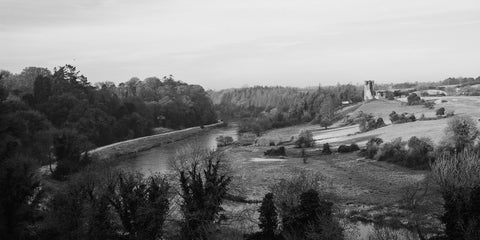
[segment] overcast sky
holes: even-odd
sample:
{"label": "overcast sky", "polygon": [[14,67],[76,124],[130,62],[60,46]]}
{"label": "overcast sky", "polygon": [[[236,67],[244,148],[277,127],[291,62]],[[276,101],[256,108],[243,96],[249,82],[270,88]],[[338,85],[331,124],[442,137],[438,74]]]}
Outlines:
{"label": "overcast sky", "polygon": [[134,76],[141,77],[172,75],[185,82],[201,84],[208,89],[215,89],[259,85],[311,86],[341,83],[358,83],[370,78],[378,82],[437,81],[452,76],[480,76],[480,0],[304,0],[138,0],[0,0],[0,68],[16,72],[27,66],[53,67],[66,64],[74,64],[92,82],[104,81],[123,82]]}

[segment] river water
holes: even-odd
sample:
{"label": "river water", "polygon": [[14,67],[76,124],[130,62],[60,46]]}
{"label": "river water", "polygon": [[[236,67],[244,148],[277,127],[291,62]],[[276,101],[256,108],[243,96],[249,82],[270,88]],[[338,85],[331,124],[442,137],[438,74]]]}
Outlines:
{"label": "river water", "polygon": [[223,135],[224,136],[231,136],[234,140],[237,140],[237,135],[236,128],[232,126],[233,127],[216,128],[209,130],[192,137],[172,143],[164,145],[145,151],[137,153],[136,155],[119,163],[119,168],[130,171],[137,171],[148,175],[157,172],[164,173],[169,170],[168,162],[175,154],[179,150],[180,150],[186,146],[195,144],[212,149],[216,149],[216,137]]}
{"label": "river water", "polygon": [[[237,129],[234,125],[229,127],[217,128],[206,131],[198,135],[183,140],[153,148],[149,150],[138,153],[134,156],[124,160],[119,163],[118,167],[128,171],[137,171],[149,175],[156,172],[163,173],[167,172],[169,169],[169,160],[180,150],[186,146],[196,144],[207,148],[214,149],[217,147],[216,138],[221,135],[226,136],[231,136],[234,140],[238,140]],[[367,240],[369,239],[368,235],[372,234],[374,227],[370,224],[357,223],[352,226],[356,229],[355,237],[352,239],[358,239]],[[399,239],[408,239],[400,237]]]}

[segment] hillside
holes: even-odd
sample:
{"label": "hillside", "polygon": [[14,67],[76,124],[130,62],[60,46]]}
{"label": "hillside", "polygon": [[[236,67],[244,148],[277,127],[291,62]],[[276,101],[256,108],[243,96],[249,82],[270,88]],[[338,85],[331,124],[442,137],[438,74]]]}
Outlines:
{"label": "hillside", "polygon": [[400,101],[378,100],[364,103],[349,115],[354,116],[360,112],[370,113],[377,117],[382,117],[388,126],[363,133],[358,133],[358,125],[329,129],[325,130],[318,125],[307,124],[272,130],[263,135],[258,142],[263,143],[283,141],[288,141],[292,136],[296,136],[300,130],[305,129],[311,130],[319,147],[323,143],[329,143],[334,146],[345,144],[356,143],[362,145],[372,137],[379,137],[386,141],[400,137],[405,140],[413,136],[431,138],[436,144],[442,139],[448,119],[444,119],[424,121],[419,121],[401,124],[390,124],[389,115],[393,110],[399,113],[414,113],[418,118],[422,113],[427,117],[434,117],[436,109],[443,107],[448,111],[452,110],[457,115],[468,115],[475,119],[480,119],[480,113],[479,109],[480,103],[480,97],[454,96],[448,97],[424,98],[430,100],[446,100],[446,102],[436,101],[435,109],[429,109],[422,106],[407,106]]}

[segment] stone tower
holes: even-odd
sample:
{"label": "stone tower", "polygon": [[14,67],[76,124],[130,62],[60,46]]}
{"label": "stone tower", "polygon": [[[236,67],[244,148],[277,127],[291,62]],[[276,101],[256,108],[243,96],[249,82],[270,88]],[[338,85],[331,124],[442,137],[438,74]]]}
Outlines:
{"label": "stone tower", "polygon": [[375,92],[373,87],[374,83],[374,81],[372,80],[366,80],[364,86],[364,101],[372,100],[375,99]]}

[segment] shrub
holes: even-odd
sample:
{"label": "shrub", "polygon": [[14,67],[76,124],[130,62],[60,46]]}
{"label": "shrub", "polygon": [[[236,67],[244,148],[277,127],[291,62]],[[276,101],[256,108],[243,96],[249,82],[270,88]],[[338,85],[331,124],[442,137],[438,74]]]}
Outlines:
{"label": "shrub", "polygon": [[380,148],[375,157],[377,161],[385,161],[395,163],[399,163],[403,162],[406,158],[405,142],[401,142],[401,138],[397,138],[388,143],[386,143]]}
{"label": "shrub", "polygon": [[263,239],[274,239],[275,237],[275,232],[277,228],[278,223],[277,214],[273,199],[273,194],[271,193],[267,193],[264,197],[262,201],[262,203],[259,210],[260,215],[259,218],[259,227],[262,231]]}
{"label": "shrub", "polygon": [[218,219],[219,213],[223,210],[221,204],[227,195],[228,187],[232,179],[225,167],[226,158],[221,152],[214,152],[199,148],[193,148],[180,155],[177,157],[180,161],[175,168],[178,172],[180,176],[180,185],[182,202],[181,206],[181,210],[184,220],[182,226],[182,237],[185,239],[206,239],[208,228]]}
{"label": "shrub", "polygon": [[478,173],[480,169],[479,155],[470,151],[464,151],[458,154],[443,153],[439,155],[432,167],[432,173],[436,181],[440,187],[440,191],[444,200],[444,212],[440,219],[445,225],[445,233],[449,239],[477,239],[480,235],[480,208],[478,207],[480,202],[480,176]]}
{"label": "shrub", "polygon": [[343,239],[343,230],[337,221],[333,217],[333,203],[320,198],[318,192],[315,190],[311,189],[300,194],[300,203],[298,207],[296,207],[294,215],[286,216],[283,222],[283,229],[282,236],[286,239],[324,239],[339,240]]}
{"label": "shrub", "polygon": [[436,116],[443,116],[445,113],[445,109],[446,108],[442,107],[436,110]]}
{"label": "shrub", "polygon": [[435,104],[433,101],[425,101],[424,104],[425,107],[429,109],[433,109]]}
{"label": "shrub", "polygon": [[91,146],[88,141],[87,137],[81,134],[74,130],[68,129],[63,129],[54,134],[53,145],[53,149],[55,157],[57,161],[57,166],[53,173],[53,177],[61,180],[65,179],[66,175],[73,173],[79,170],[83,167],[87,165],[90,161],[86,152]]}
{"label": "shrub", "polygon": [[383,142],[384,141],[380,138],[378,138],[374,137],[369,140],[366,145],[365,153],[364,153],[366,158],[373,159],[377,153],[380,146]]}
{"label": "shrub", "polygon": [[296,141],[295,140],[295,145],[297,148],[308,147],[313,147],[315,143],[311,131],[306,130],[302,130],[299,134],[299,135]]}
{"label": "shrub", "polygon": [[416,121],[416,118],[414,114],[410,114],[406,113],[398,114],[394,111],[391,111],[393,112],[389,114],[390,119],[393,124],[399,124],[403,123],[412,122]]}
{"label": "shrub", "polygon": [[349,146],[347,145],[340,145],[337,151],[340,153],[348,153],[360,150],[360,149],[357,144],[354,143]]}
{"label": "shrub", "polygon": [[407,105],[418,105],[423,103],[423,101],[420,96],[419,96],[415,93],[411,93],[407,98]]}
{"label": "shrub", "polygon": [[379,128],[385,126],[385,124],[382,118],[375,119],[375,118],[372,114],[368,114],[361,112],[360,112],[356,119],[356,122],[358,122],[360,132],[364,132]]}
{"label": "shrub", "polygon": [[120,172],[101,174],[92,171],[73,178],[62,191],[58,191],[52,198],[44,227],[40,235],[45,239],[122,239],[126,236],[133,240],[145,239],[150,240],[161,239],[163,235],[163,227],[169,208],[170,188],[166,179],[158,175],[153,175],[147,178],[139,173]]}
{"label": "shrub", "polygon": [[37,170],[33,160],[26,158],[17,156],[7,159],[0,159],[0,186],[1,190],[0,199],[0,239],[33,239],[30,235],[33,224],[36,222],[40,207],[44,196],[41,184],[40,179],[35,173]]}
{"label": "shrub", "polygon": [[450,146],[450,148],[454,148],[457,152],[462,152],[465,148],[469,148],[473,147],[480,133],[477,127],[476,123],[471,117],[467,116],[459,116],[453,118],[448,121],[447,126],[445,130],[445,133],[447,140],[442,143],[443,145]]}
{"label": "shrub", "polygon": [[326,144],[323,144],[322,154],[324,154],[328,155],[332,153],[331,148],[330,150],[330,145],[328,143],[324,143]]}
{"label": "shrub", "polygon": [[264,153],[265,156],[286,156],[285,146],[284,148],[283,146],[278,148],[273,148],[266,151]]}
{"label": "shrub", "polygon": [[216,137],[217,147],[222,147],[230,145],[233,143],[233,138],[230,136],[225,136],[221,135],[221,136]]}
{"label": "shrub", "polygon": [[407,144],[408,148],[407,157],[405,162],[403,165],[410,168],[423,169],[427,169],[432,161],[434,160],[433,153],[434,148],[433,143],[430,139],[426,138],[418,138],[414,136],[409,139]]}

